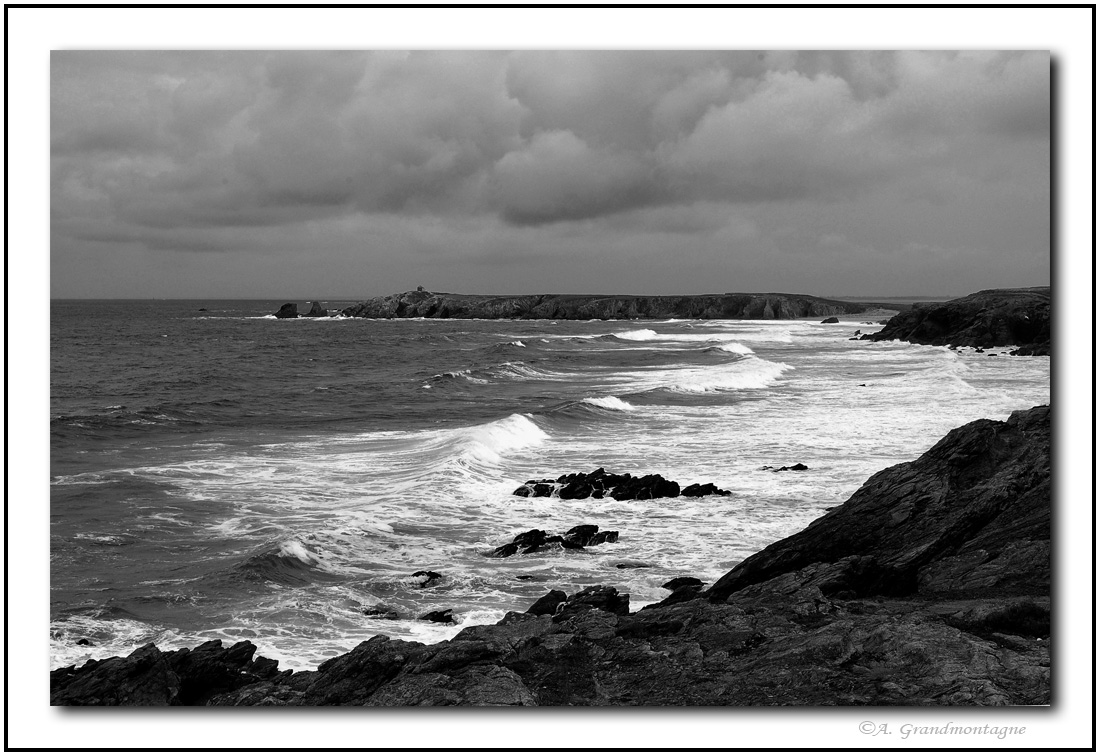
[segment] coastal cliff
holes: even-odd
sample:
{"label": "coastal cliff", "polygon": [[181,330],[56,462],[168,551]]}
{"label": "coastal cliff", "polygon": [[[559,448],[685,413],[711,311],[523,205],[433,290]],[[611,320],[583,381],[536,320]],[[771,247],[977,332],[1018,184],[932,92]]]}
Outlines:
{"label": "coastal cliff", "polygon": [[660,603],[629,613],[627,598],[609,586],[592,586],[571,596],[553,591],[525,612],[511,612],[495,625],[466,627],[451,641],[428,645],[376,636],[310,672],[279,671],[277,662],[255,655],[256,647],[246,640],[226,648],[216,640],[193,649],[164,652],[149,644],[127,657],[93,661],[51,672],[51,702],[55,705],[357,705],[380,706],[433,705],[523,706],[550,705],[1036,705],[1050,702],[1050,408],[1043,406],[1014,413],[1007,421],[979,420],[953,430],[917,460],[888,468],[871,477],[850,499],[797,533],[751,556],[705,590],[689,577],[668,582],[672,594]]}
{"label": "coastal cliff", "polygon": [[919,344],[981,347],[1017,346],[1016,355],[1050,355],[1050,327],[1051,291],[1049,287],[1033,288],[984,290],[964,297],[940,303],[918,304],[894,317],[878,332],[861,336],[865,341],[900,340]]}
{"label": "coastal cliff", "polygon": [[674,296],[533,295],[513,296],[488,296],[436,293],[419,290],[369,299],[344,309],[341,314],[350,317],[379,318],[414,318],[543,319],[570,320],[667,318],[714,319],[790,319],[861,313],[872,305],[791,294],[737,294]]}

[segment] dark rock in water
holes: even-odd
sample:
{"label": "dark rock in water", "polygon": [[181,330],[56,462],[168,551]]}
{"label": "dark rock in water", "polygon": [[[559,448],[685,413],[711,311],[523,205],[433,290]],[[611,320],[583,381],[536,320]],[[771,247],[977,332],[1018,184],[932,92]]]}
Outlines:
{"label": "dark rock in water", "polygon": [[564,549],[579,549],[608,542],[616,542],[618,538],[618,531],[600,531],[597,525],[580,525],[572,528],[563,535],[549,536],[543,530],[530,530],[516,536],[512,542],[498,547],[488,554],[489,556],[501,558],[508,557],[521,552],[525,554],[541,551],[547,547],[557,545]]}
{"label": "dark rock in water", "polygon": [[822,324],[835,324],[839,323],[838,318],[834,317],[830,317],[821,321]]}
{"label": "dark rock in water", "polygon": [[530,607],[526,611],[526,613],[538,616],[545,615],[553,615],[561,604],[566,601],[567,596],[562,590],[551,590],[544,596],[539,599]]}
{"label": "dark rock in water", "polygon": [[295,303],[286,303],[281,306],[279,310],[275,313],[275,317],[281,319],[290,319],[299,317],[297,306]]}
{"label": "dark rock in water", "polygon": [[524,581],[530,581],[539,579],[535,576],[531,575],[517,575],[515,580]]}
{"label": "dark rock in water", "polygon": [[[590,473],[575,473],[563,475],[555,480],[544,479],[528,481],[514,491],[513,495],[539,497],[557,495],[562,499],[602,498],[607,496],[616,500],[644,500],[660,498],[674,498],[683,494],[677,481],[671,481],[658,474],[651,474],[636,478],[629,474],[611,474],[600,468]],[[712,483],[687,486],[693,492],[688,496],[719,495],[728,495],[729,491],[722,491]]]}
{"label": "dark rock in water", "polygon": [[442,580],[443,576],[439,573],[432,571],[420,570],[412,574],[412,577],[422,578],[421,587],[428,587],[433,585]]}
{"label": "dark rock in water", "polygon": [[399,612],[392,607],[381,604],[363,608],[362,611],[363,614],[377,619],[396,620],[401,618]]}
{"label": "dark rock in water", "polygon": [[776,468],[771,468],[769,465],[762,469],[770,469],[774,472],[793,471],[803,471],[809,469],[808,466],[801,463],[796,463],[795,465]]}
{"label": "dark rock in water", "polygon": [[438,610],[428,612],[417,619],[444,624],[457,624],[454,618],[452,609]]}
{"label": "dark rock in water", "polygon": [[680,495],[687,497],[699,497],[713,495],[727,496],[732,495],[730,491],[719,488],[711,482],[704,484],[692,484],[681,490]]}
{"label": "dark rock in water", "polygon": [[313,301],[311,307],[308,313],[301,316],[303,317],[328,317],[328,313],[326,309],[322,307],[318,301]]}
{"label": "dark rock in water", "polygon": [[199,310],[197,311],[204,312],[209,311],[206,309],[208,308],[199,308]]}
{"label": "dark rock in water", "polygon": [[641,561],[630,560],[618,563],[614,566],[618,569],[634,569],[647,568],[653,566],[648,563]]}
{"label": "dark rock in water", "polygon": [[92,641],[87,638],[82,638],[76,641],[76,645],[81,646],[93,646],[95,645]]}
{"label": "dark rock in water", "polygon": [[891,318],[883,329],[874,334],[863,335],[863,339],[877,341],[894,339],[922,344],[981,347],[1015,346],[1025,349],[1021,354],[1050,355],[1050,319],[1051,299],[1049,286],[1035,288],[986,290],[947,302],[920,304]]}
{"label": "dark rock in water", "polygon": [[698,588],[703,585],[703,581],[692,576],[684,576],[672,579],[662,585],[661,587],[670,591],[674,591],[684,587],[694,587]]}

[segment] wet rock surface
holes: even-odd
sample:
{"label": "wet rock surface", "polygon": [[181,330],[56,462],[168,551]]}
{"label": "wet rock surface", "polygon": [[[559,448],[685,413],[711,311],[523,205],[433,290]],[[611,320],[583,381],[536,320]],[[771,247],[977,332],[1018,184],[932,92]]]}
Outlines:
{"label": "wet rock surface", "polygon": [[664,583],[672,593],[664,602],[629,612],[629,598],[610,585],[589,586],[570,595],[553,589],[524,613],[510,612],[494,625],[465,627],[450,641],[428,645],[376,636],[310,672],[279,672],[277,662],[254,657],[255,646],[245,641],[225,649],[218,640],[193,649],[163,653],[150,644],[125,657],[96,661],[51,672],[51,702],[57,705],[377,706],[592,706],[1041,705],[1050,703],[1050,537],[1050,408],[1014,413],[1007,422],[978,420],[953,431],[917,460],[876,473],[856,494],[802,531],[745,560],[708,589],[686,575]]}
{"label": "wet rock surface", "polygon": [[1014,346],[1019,347],[1011,354],[1028,355],[1050,355],[1050,340],[1051,295],[1049,286],[1036,288],[987,290],[942,303],[919,304],[895,316],[877,333],[863,335],[861,339],[876,341],[896,339],[921,344],[981,347]]}
{"label": "wet rock surface", "polygon": [[730,491],[721,489],[712,483],[692,484],[682,489],[678,482],[669,480],[658,474],[650,474],[638,477],[628,474],[607,473],[602,467],[589,473],[582,472],[562,475],[556,479],[539,479],[527,481],[514,491],[513,495],[527,497],[548,497],[555,496],[562,499],[610,498],[616,500],[644,500],[660,498],[674,498],[679,496],[696,497],[712,495],[730,495]]}
{"label": "wet rock surface", "polygon": [[618,531],[600,531],[598,526],[585,524],[576,526],[559,535],[549,536],[542,530],[533,529],[517,535],[511,542],[498,547],[489,553],[490,557],[505,558],[518,553],[526,554],[544,551],[555,548],[570,550],[576,550],[605,543],[616,543],[619,535]]}

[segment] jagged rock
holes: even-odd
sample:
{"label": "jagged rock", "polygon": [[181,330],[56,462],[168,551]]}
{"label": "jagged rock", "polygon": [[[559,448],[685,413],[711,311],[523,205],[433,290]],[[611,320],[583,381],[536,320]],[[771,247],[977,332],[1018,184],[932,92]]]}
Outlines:
{"label": "jagged rock", "polygon": [[278,663],[262,657],[252,660],[256,647],[247,640],[224,649],[220,640],[212,640],[191,650],[186,648],[164,653],[151,644],[141,647],[126,657],[113,657],[102,661],[90,660],[79,668],[69,667],[51,672],[51,705],[157,706],[202,705],[214,696],[271,678],[277,673]]}
{"label": "jagged rock", "polygon": [[617,615],[624,615],[629,613],[629,594],[619,594],[617,589],[611,586],[595,585],[584,589],[568,598],[560,609],[553,617],[554,623],[559,623],[579,613],[592,610],[600,610]]}
{"label": "jagged rock", "polygon": [[784,466],[774,469],[774,472],[793,471],[802,471],[810,469],[805,464],[801,463],[797,463],[791,466]]}
{"label": "jagged rock", "polygon": [[328,313],[326,309],[322,307],[318,301],[313,301],[311,307],[308,313],[301,316],[303,317],[328,317]]}
{"label": "jagged rock", "polygon": [[616,542],[618,538],[618,531],[600,531],[597,525],[580,525],[572,528],[563,535],[549,536],[542,530],[530,530],[516,536],[512,542],[498,547],[488,554],[493,557],[508,557],[521,552],[525,554],[541,551],[556,544],[565,549],[579,549],[608,542]]}
{"label": "jagged rock", "polygon": [[279,310],[275,313],[275,317],[281,319],[290,319],[299,317],[297,306],[295,303],[286,303],[281,306]]}
{"label": "jagged rock", "polygon": [[538,616],[545,615],[553,615],[561,604],[566,601],[567,596],[563,591],[557,590],[551,590],[544,596],[539,599],[530,607],[526,611],[527,613]]}
{"label": "jagged rock", "polygon": [[658,474],[651,474],[639,477],[628,474],[607,473],[602,467],[590,473],[575,473],[563,475],[555,480],[547,479],[530,480],[515,490],[512,495],[528,497],[543,497],[556,495],[562,499],[602,498],[606,496],[616,500],[643,500],[659,498],[673,498],[680,496],[730,495],[730,492],[719,488],[712,483],[690,485],[682,491],[679,484]]}
{"label": "jagged rock", "polygon": [[454,618],[452,609],[436,610],[427,613],[419,617],[420,620],[444,624],[458,624]]}
{"label": "jagged rock", "polygon": [[[745,587],[818,562],[832,564],[851,557],[869,560],[868,565],[842,579],[843,588],[859,595],[907,595],[918,591],[923,574],[925,590],[947,595],[1027,591],[1043,594],[1049,593],[1049,567],[1036,569],[1050,538],[1050,411],[1047,405],[1013,413],[1007,422],[980,419],[952,431],[917,460],[888,468],[871,477],[845,504],[826,513],[803,531],[770,546],[745,560],[715,583],[706,593],[718,601]],[[1007,553],[1009,562],[1026,553],[1025,574],[1013,569],[977,569]]]}
{"label": "jagged rock", "polygon": [[920,304],[891,318],[878,333],[862,335],[863,339],[877,341],[894,339],[922,344],[980,347],[1018,346],[1017,354],[1050,355],[1050,311],[1051,299],[1049,286],[1035,288],[986,290],[960,298],[941,303]]}

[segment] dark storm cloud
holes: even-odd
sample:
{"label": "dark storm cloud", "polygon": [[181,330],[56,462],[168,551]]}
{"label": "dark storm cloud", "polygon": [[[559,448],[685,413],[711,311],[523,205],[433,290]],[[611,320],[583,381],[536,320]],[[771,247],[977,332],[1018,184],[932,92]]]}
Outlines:
{"label": "dark storm cloud", "polygon": [[[503,229],[561,228],[563,233],[591,235],[596,250],[612,233],[635,232],[656,251],[668,228],[754,242],[761,254],[784,246],[784,228],[806,221],[780,218],[792,208],[894,197],[894,204],[877,212],[901,219],[913,197],[932,205],[963,205],[980,188],[997,196],[1041,198],[1049,192],[1049,56],[1042,52],[347,52],[65,52],[52,54],[52,213],[56,232],[72,239],[127,240],[155,249],[208,250],[249,246],[247,229],[254,228],[257,248],[278,246],[262,229],[306,225],[317,238],[336,239],[339,224],[397,228],[395,217],[477,225],[469,245],[535,252],[522,235],[502,237]],[[828,237],[828,229],[804,229],[794,236],[804,240]]]}

